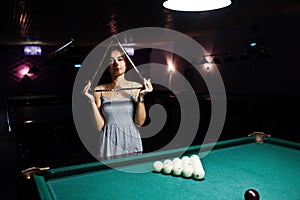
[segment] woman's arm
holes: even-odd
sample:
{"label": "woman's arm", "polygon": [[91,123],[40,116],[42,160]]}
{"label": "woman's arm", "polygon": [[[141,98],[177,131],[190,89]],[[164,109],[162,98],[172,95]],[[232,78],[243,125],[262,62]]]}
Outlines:
{"label": "woman's arm", "polygon": [[143,97],[140,95],[138,95],[137,102],[136,106],[135,115],[134,121],[137,126],[140,127],[143,125],[146,119],[146,111]]}
{"label": "woman's arm", "polygon": [[135,116],[134,121],[137,126],[140,127],[143,125],[146,119],[146,111],[144,101],[144,97],[148,92],[152,92],[153,88],[151,83],[149,78],[149,80],[144,79],[144,83],[145,89],[139,91],[137,97],[136,101],[137,103],[135,112]]}
{"label": "woman's arm", "polygon": [[[101,131],[104,125],[104,118],[101,113],[100,111],[101,101],[100,96],[101,98],[101,93],[99,92],[94,92],[94,95],[93,95],[89,93],[88,92],[91,86],[90,80],[85,87],[83,91],[83,94],[89,99],[88,101],[90,104],[92,109],[91,110],[91,117],[92,123],[98,131]],[[99,87],[98,85],[95,89],[95,90],[99,89]]]}

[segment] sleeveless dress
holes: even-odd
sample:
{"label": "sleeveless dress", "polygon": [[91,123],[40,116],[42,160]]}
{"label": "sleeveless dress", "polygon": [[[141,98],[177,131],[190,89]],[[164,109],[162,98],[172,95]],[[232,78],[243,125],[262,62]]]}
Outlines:
{"label": "sleeveless dress", "polygon": [[101,95],[102,106],[101,107],[106,123],[100,133],[99,159],[108,159],[120,156],[120,155],[141,153],[143,150],[141,137],[138,129],[133,120],[134,118],[135,103],[134,96],[130,94],[122,100],[115,100]]}

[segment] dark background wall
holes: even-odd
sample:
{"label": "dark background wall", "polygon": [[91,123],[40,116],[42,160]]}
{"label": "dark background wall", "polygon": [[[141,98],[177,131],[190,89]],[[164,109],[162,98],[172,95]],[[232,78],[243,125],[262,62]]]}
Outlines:
{"label": "dark background wall", "polygon": [[[42,56],[24,56],[24,45],[2,45],[0,50],[2,54],[0,58],[1,64],[1,73],[2,75],[0,81],[2,94],[0,100],[1,108],[4,108],[6,104],[7,98],[12,96],[40,94],[69,94],[72,92],[73,82],[77,72],[77,69],[73,67],[75,63],[81,63],[87,51],[85,47],[70,49],[66,52],[63,51],[57,54],[56,57],[50,58],[49,55],[61,47],[58,46],[42,46]],[[30,75],[30,80],[19,73],[24,69],[30,68],[35,66],[38,70]]]}

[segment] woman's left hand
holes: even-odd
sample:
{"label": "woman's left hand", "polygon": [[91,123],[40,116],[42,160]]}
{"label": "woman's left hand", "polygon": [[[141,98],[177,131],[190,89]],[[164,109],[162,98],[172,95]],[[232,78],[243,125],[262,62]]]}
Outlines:
{"label": "woman's left hand", "polygon": [[148,79],[148,80],[144,78],[144,88],[139,92],[139,96],[142,97],[148,93],[153,91],[153,87],[150,81],[150,79]]}

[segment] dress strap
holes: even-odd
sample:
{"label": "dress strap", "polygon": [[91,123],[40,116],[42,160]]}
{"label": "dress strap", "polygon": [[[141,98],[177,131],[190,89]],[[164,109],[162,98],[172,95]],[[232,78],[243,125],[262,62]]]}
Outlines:
{"label": "dress strap", "polygon": [[[130,90],[132,97],[133,95],[133,90]],[[131,81],[131,88],[133,88],[133,85]]]}
{"label": "dress strap", "polygon": [[[133,92],[135,90],[130,90],[130,95],[133,101],[134,99],[134,102],[136,98]],[[131,81],[131,88],[133,88],[133,83]]]}

